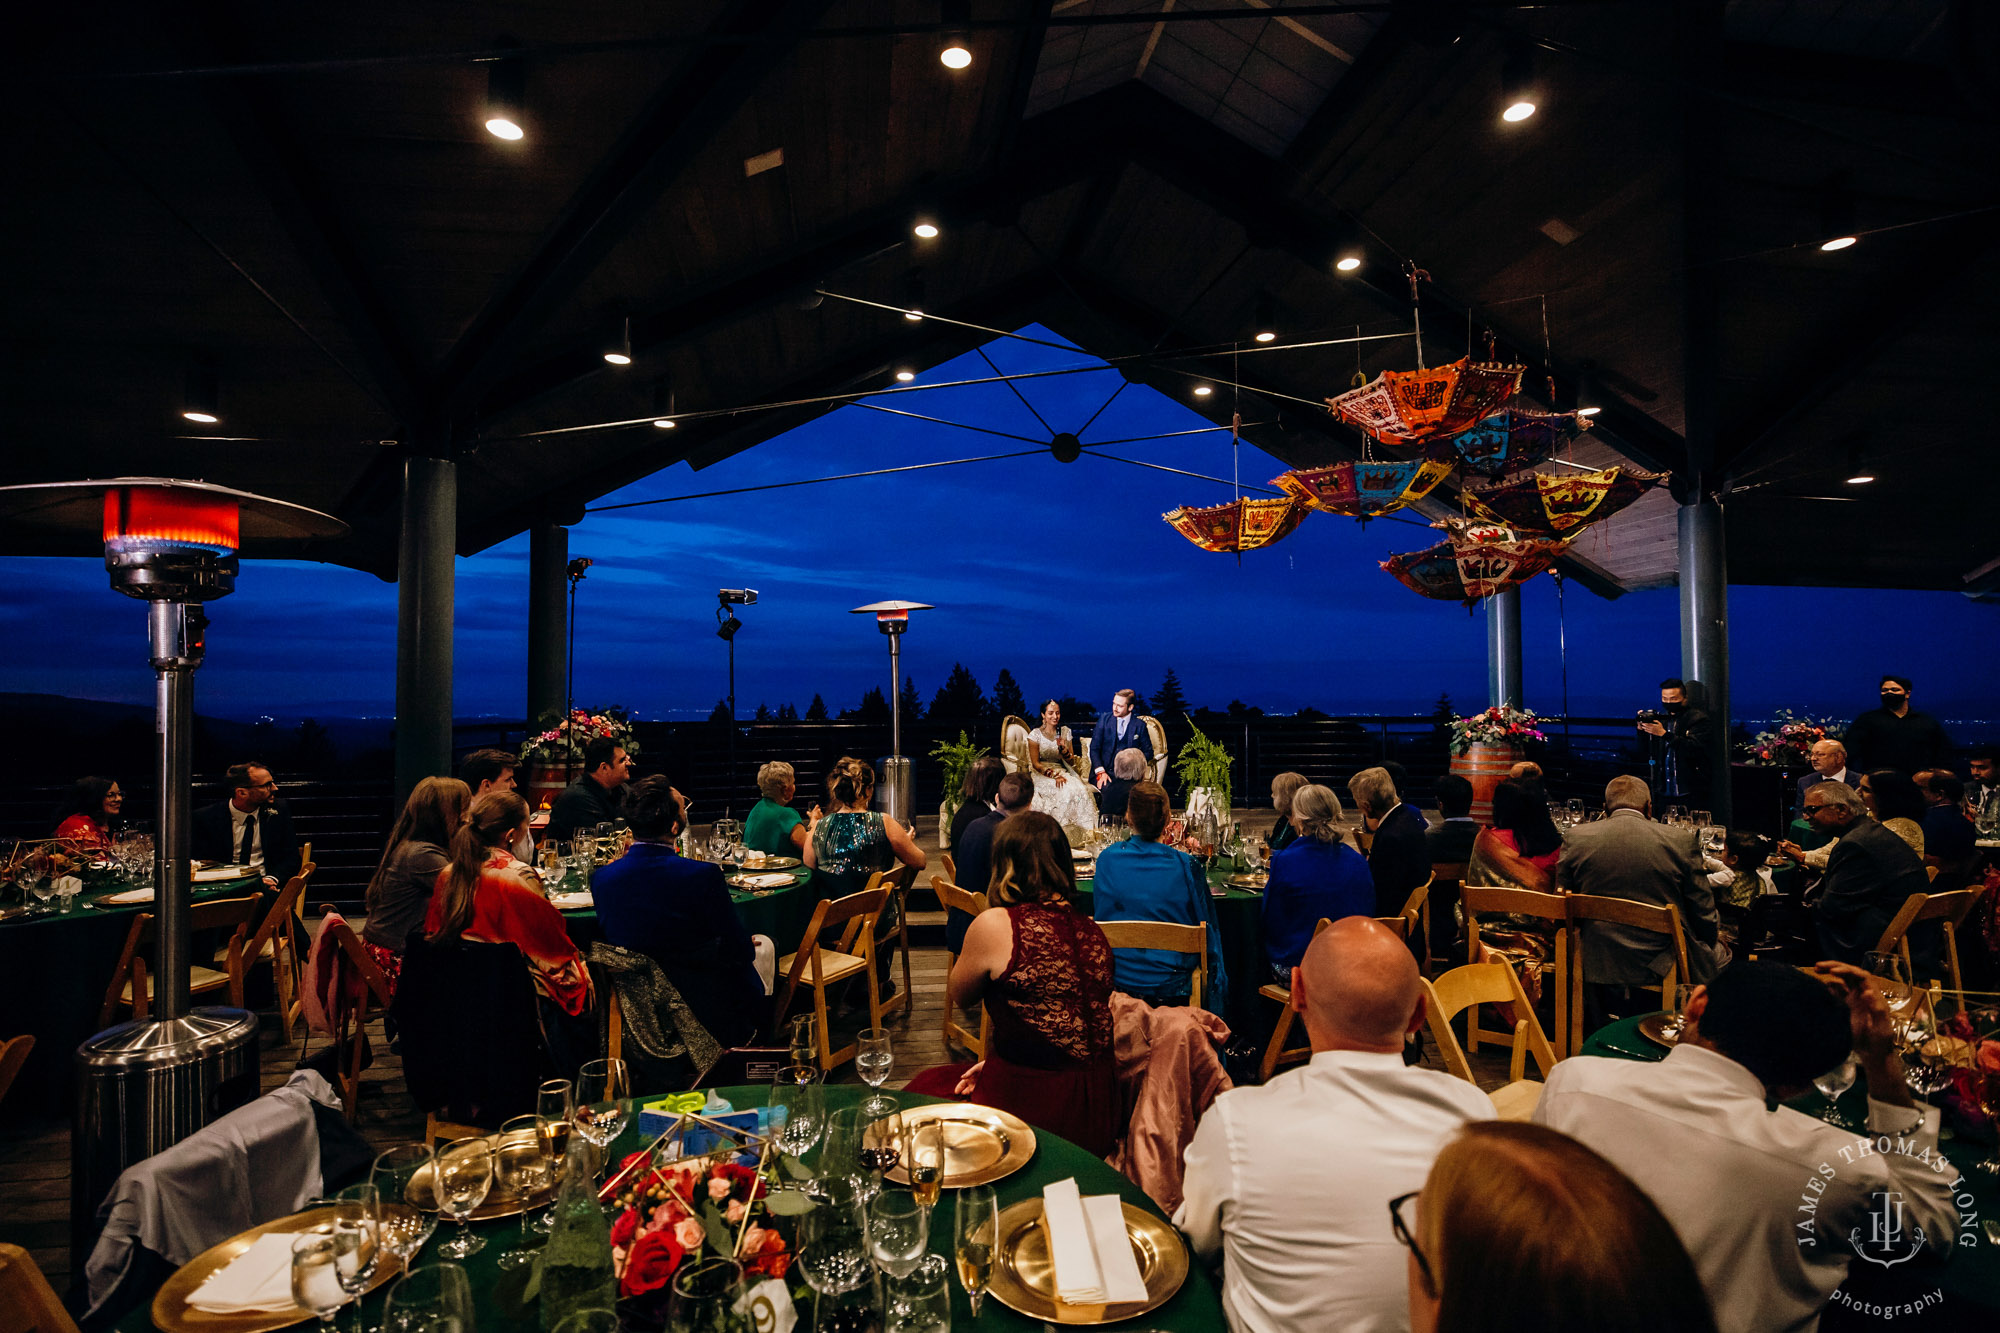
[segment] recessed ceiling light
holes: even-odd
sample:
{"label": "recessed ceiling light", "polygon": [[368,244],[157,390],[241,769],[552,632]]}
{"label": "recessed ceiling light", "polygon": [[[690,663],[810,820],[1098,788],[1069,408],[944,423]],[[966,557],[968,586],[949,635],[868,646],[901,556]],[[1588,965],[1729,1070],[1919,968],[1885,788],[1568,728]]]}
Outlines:
{"label": "recessed ceiling light", "polygon": [[909,321],[914,322],[921,321],[924,317],[924,313],[922,310],[913,308],[904,312],[904,318]]}
{"label": "recessed ceiling light", "polygon": [[1514,46],[1502,67],[1502,84],[1503,120],[1512,123],[1523,121],[1534,115],[1537,108],[1535,88],[1533,48],[1525,43]]}
{"label": "recessed ceiling light", "polygon": [[915,377],[913,372],[908,370],[898,370],[895,374],[895,379],[901,383],[908,383],[913,381]]}
{"label": "recessed ceiling light", "polygon": [[1521,100],[1510,104],[1502,113],[1503,120],[1514,123],[1526,120],[1535,114],[1537,109],[1536,104],[1531,101]]}
{"label": "recessed ceiling light", "polygon": [[1598,415],[1602,409],[1596,405],[1576,408],[1576,415],[1586,417]]}
{"label": "recessed ceiling light", "polygon": [[[485,109],[484,126],[490,134],[505,141],[520,141],[524,136],[522,109],[525,95],[525,67],[519,58],[499,58],[489,62],[489,78]],[[509,47],[514,46],[510,39],[501,38],[501,45]]]}
{"label": "recessed ceiling light", "polygon": [[1193,387],[1192,393],[1198,397],[1205,397],[1210,395],[1213,391],[1212,386],[1205,384],[1200,384]]}
{"label": "recessed ceiling light", "polygon": [[1872,483],[1877,479],[1872,472],[1864,468],[1845,479],[1848,485],[1860,485]]}
{"label": "recessed ceiling light", "polygon": [[1362,265],[1359,257],[1350,255],[1341,258],[1336,262],[1335,267],[1339,272],[1351,272],[1356,270]]}
{"label": "recessed ceiling light", "polygon": [[1273,332],[1268,330],[1259,332],[1254,335],[1254,340],[1259,343],[1268,343],[1274,341],[1277,335]]}
{"label": "recessed ceiling light", "polygon": [[525,138],[525,132],[516,122],[504,117],[496,116],[488,119],[485,123],[485,128],[495,137],[509,141],[517,141]]}
{"label": "recessed ceiling light", "polygon": [[205,425],[217,424],[219,420],[219,378],[215,365],[205,360],[198,360],[187,367],[184,378],[181,416],[188,421]]}
{"label": "recessed ceiling light", "polygon": [[602,354],[604,361],[615,366],[627,366],[633,363],[631,332],[631,322],[629,316],[621,321],[616,334],[605,348]]}
{"label": "recessed ceiling light", "polygon": [[653,427],[661,429],[673,429],[677,427],[677,422],[670,418],[661,418],[653,421]]}
{"label": "recessed ceiling light", "polygon": [[1858,238],[1852,235],[1845,235],[1832,238],[1825,241],[1819,247],[1822,252],[1834,252],[1854,246],[1857,242]]}
{"label": "recessed ceiling light", "polygon": [[632,357],[627,353],[615,350],[604,352],[603,359],[610,364],[620,366],[631,365]]}
{"label": "recessed ceiling light", "polygon": [[961,41],[951,41],[940,52],[940,61],[947,69],[962,70],[972,65],[972,53]]}
{"label": "recessed ceiling light", "polygon": [[913,234],[920,239],[934,239],[940,235],[939,227],[933,222],[928,220],[920,220],[913,225]]}
{"label": "recessed ceiling light", "polygon": [[215,424],[219,422],[218,416],[205,412],[193,410],[188,410],[181,413],[187,421],[203,424]]}

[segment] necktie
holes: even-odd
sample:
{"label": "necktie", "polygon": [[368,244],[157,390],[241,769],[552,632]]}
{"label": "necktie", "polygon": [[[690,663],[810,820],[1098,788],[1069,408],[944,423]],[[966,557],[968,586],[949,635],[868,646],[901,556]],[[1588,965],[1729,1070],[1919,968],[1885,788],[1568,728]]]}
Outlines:
{"label": "necktie", "polygon": [[241,845],[238,860],[239,864],[248,865],[251,861],[257,828],[257,815],[253,812],[244,820]]}

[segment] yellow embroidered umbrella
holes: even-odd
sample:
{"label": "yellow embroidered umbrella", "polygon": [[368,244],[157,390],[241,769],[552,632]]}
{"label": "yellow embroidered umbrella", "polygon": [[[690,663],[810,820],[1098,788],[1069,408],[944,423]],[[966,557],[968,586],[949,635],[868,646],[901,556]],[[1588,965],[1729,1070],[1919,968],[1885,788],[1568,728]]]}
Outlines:
{"label": "yellow embroidered umbrella", "polygon": [[1306,509],[1292,498],[1244,498],[1218,505],[1205,507],[1179,507],[1162,515],[1165,521],[1202,549],[1213,552],[1239,552],[1261,548],[1287,537],[1305,517]]}
{"label": "yellow embroidered umbrella", "polygon": [[1585,473],[1527,473],[1487,486],[1464,488],[1466,506],[1480,517],[1504,525],[1520,536],[1572,536],[1584,525],[1601,521],[1630,505],[1669,476],[1626,465]]}
{"label": "yellow embroidered umbrella", "polygon": [[1454,469],[1458,455],[1448,447],[1432,446],[1420,459],[1344,462],[1323,468],[1286,471],[1271,482],[1311,509],[1361,519],[1387,514],[1429,494]]}
{"label": "yellow embroidered umbrella", "polygon": [[1411,371],[1387,371],[1370,383],[1326,401],[1331,413],[1375,438],[1411,443],[1460,432],[1507,406],[1517,391],[1525,366],[1472,361],[1469,357],[1434,368]]}

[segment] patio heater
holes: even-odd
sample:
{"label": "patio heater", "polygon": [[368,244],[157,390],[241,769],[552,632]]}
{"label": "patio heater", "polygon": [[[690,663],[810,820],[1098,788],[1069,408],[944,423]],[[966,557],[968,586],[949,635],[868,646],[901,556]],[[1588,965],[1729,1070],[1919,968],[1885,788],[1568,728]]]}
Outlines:
{"label": "patio heater", "polygon": [[889,695],[892,724],[892,754],[879,762],[881,771],[877,786],[876,808],[909,828],[912,822],[913,786],[910,764],[902,755],[900,745],[900,697],[902,689],[900,666],[900,640],[907,627],[911,610],[935,609],[933,605],[904,601],[884,601],[852,609],[854,614],[875,614],[879,631],[888,638],[891,670],[891,689]]}
{"label": "patio heater", "polygon": [[72,1241],[87,1254],[94,1210],[124,1167],[174,1144],[224,1111],[257,1095],[256,1017],[231,1007],[190,1007],[190,841],[193,672],[202,662],[207,619],[202,605],[232,592],[241,549],[281,555],[289,544],[345,533],[345,524],[317,511],[206,483],[135,477],[0,488],[0,518],[25,527],[52,529],[57,548],[98,532],[113,590],[147,603],[150,660],[156,674],[156,784],[154,1017],[113,1027],[91,1038],[76,1052],[77,1104],[73,1138]]}

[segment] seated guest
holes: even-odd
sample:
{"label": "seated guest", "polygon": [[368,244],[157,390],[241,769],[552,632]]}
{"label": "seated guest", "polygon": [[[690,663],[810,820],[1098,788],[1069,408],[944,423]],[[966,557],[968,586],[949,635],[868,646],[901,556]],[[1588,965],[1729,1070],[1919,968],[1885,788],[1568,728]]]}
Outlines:
{"label": "seated guest", "polygon": [[[1051,698],[1041,706],[1039,724],[1026,733],[1026,748],[1016,756],[1022,770],[1032,774],[1037,789],[1033,808],[1052,814],[1065,828],[1095,828],[1099,815],[1094,789],[1075,770],[1076,757],[1068,730],[1060,726],[1060,704]],[[1102,762],[1108,766],[1115,760],[1115,754],[1106,754]]]}
{"label": "seated guest", "polygon": [[1273,979],[1284,983],[1302,958],[1319,920],[1373,915],[1377,892],[1366,861],[1341,838],[1342,809],[1337,797],[1329,788],[1308,784],[1293,795],[1291,820],[1297,839],[1272,858],[1261,920],[1263,955]]}
{"label": "seated guest", "polygon": [[2000,793],[2000,750],[1990,746],[1971,749],[1968,756],[1968,769],[1967,800],[1976,809]]}
{"label": "seated guest", "polygon": [[[1204,869],[1186,852],[1162,844],[1169,808],[1167,792],[1158,784],[1143,780],[1132,787],[1125,817],[1135,836],[1102,849],[1096,858],[1092,911],[1098,921],[1149,921],[1203,926],[1207,932],[1208,980],[1202,1006],[1214,1013],[1226,1012],[1227,976]],[[1147,949],[1115,949],[1114,956],[1115,988],[1155,1006],[1188,1003],[1195,966],[1188,955]],[[1138,751],[1125,749],[1117,755],[1120,762]]]}
{"label": "seated guest", "polygon": [[231,796],[226,800],[193,812],[190,823],[190,856],[220,864],[243,864],[261,873],[266,890],[275,894],[300,870],[301,860],[289,812],[277,799],[277,785],[267,767],[255,762],[234,764],[226,773]]}
{"label": "seated guest", "polygon": [[1349,780],[1348,787],[1363,817],[1364,825],[1373,835],[1366,858],[1376,893],[1373,915],[1386,917],[1400,914],[1412,892],[1430,879],[1431,863],[1426,835],[1428,821],[1414,808],[1404,803],[1390,773],[1383,766],[1362,770]]}
{"label": "seated guest", "polygon": [[1662,1209],[1612,1163],[1579,1141],[1538,1125],[1487,1119],[1465,1125],[1441,1149],[1420,1194],[1397,1200],[1390,1229],[1410,1251],[1406,1266],[1409,1326],[1416,1333],[1464,1329],[1534,1329],[1541,1333],[1713,1333],[1718,1323],[1688,1249]]}
{"label": "seated guest", "polygon": [[1955,870],[1964,866],[1975,853],[1978,834],[1975,826],[1964,814],[1965,785],[1949,772],[1934,770],[1927,774],[1925,790],[1931,802],[1923,814],[1923,829],[1926,860],[1947,869]]}
{"label": "seated guest", "polygon": [[896,821],[870,808],[876,782],[872,765],[844,755],[825,779],[832,811],[811,818],[803,861],[815,871],[813,882],[820,897],[837,898],[865,889],[870,876],[899,862],[922,870],[927,858],[906,829]]}
{"label": "seated guest", "polygon": [[948,1067],[926,1072],[907,1086],[910,1091],[960,1096],[1014,1113],[1036,1127],[1072,1141],[1094,1156],[1105,1157],[1116,1147],[1122,1126],[1110,1000],[1113,988],[1111,951],[1096,923],[1073,907],[1074,870],[1066,837],[1053,817],[1028,809],[1010,817],[994,833],[990,908],[974,920],[949,980],[949,1002],[962,1008],[984,1003],[992,1027],[984,1061],[967,1069]]}
{"label": "seated guest", "polygon": [[407,938],[424,925],[440,874],[448,867],[451,838],[460,827],[472,798],[467,783],[455,778],[427,777],[417,782],[398,817],[365,894],[366,921],[361,937],[364,948],[388,981],[393,994]]}
{"label": "seated guest", "polygon": [[741,1045],[755,1035],[765,1008],[776,954],[769,938],[751,935],[739,919],[719,865],[678,856],[673,842],[686,823],[685,802],[664,775],[652,775],[633,784],[626,811],[635,840],[625,854],[594,872],[591,887],[598,922],[607,943],[647,955],[656,961],[699,1021],[725,1047]]}
{"label": "seated guest", "polygon": [[108,851],[114,832],[122,826],[123,793],[115,779],[92,776],[79,779],[68,792],[56,811],[58,822],[53,837],[86,852]]}
{"label": "seated guest", "polygon": [[1100,790],[1112,780],[1116,752],[1126,748],[1138,748],[1149,768],[1154,760],[1149,729],[1136,713],[1138,698],[1136,691],[1128,688],[1116,691],[1110,712],[1099,716],[1095,725],[1087,759],[1093,768],[1091,780]]}
{"label": "seated guest", "polygon": [[[1724,1333],[1811,1330],[1871,1229],[1878,1191],[1900,1201],[1906,1238],[1921,1234],[1937,1259],[1950,1251],[1958,1226],[1948,1171],[1938,1171],[1937,1113],[1913,1102],[1895,1048],[1892,1017],[1867,974],[1840,963],[1820,963],[1819,979],[1786,964],[1740,961],[1694,992],[1679,1042],[1657,1063],[1583,1056],[1563,1060],[1549,1074],[1533,1119],[1578,1138],[1620,1168],[1657,1204],[1687,1247]],[[1897,1151],[1856,1152],[1856,1134],[1776,1103],[1804,1094],[1816,1078],[1849,1058],[1857,1057],[1869,1095],[1866,1145],[1882,1134],[1898,1141]],[[1821,784],[1807,792],[1815,800],[1833,784]],[[1538,1235],[1578,1234],[1538,1227]]]}
{"label": "seated guest", "polygon": [[1829,737],[1815,742],[1809,750],[1810,771],[1798,779],[1795,809],[1801,804],[1806,791],[1824,781],[1837,781],[1853,786],[1860,776],[1847,768],[1847,750],[1841,741]]}
{"label": "seated guest", "polygon": [[1291,821],[1291,804],[1296,792],[1308,784],[1308,779],[1302,774],[1287,771],[1274,777],[1271,784],[1272,805],[1276,813],[1276,821],[1267,839],[1269,851],[1274,854],[1288,846],[1298,835]]}
{"label": "seated guest", "polygon": [[1126,814],[1128,797],[1135,786],[1146,777],[1147,766],[1144,756],[1136,749],[1128,748],[1117,752],[1112,765],[1114,777],[1097,795],[1097,809],[1099,816],[1123,820]]}
{"label": "seated guest", "polygon": [[1426,831],[1426,838],[1433,866],[1441,864],[1464,864],[1470,861],[1474,842],[1482,826],[1470,813],[1474,795],[1471,783],[1460,774],[1446,773],[1440,777],[1434,787],[1442,822]]}
{"label": "seated guest", "polygon": [[582,755],[583,776],[562,791],[553,806],[547,828],[547,837],[566,843],[580,830],[590,830],[600,823],[617,822],[623,818],[622,805],[625,785],[631,776],[631,760],[624,746],[611,738],[595,736],[585,744]]}
{"label": "seated guest", "polygon": [[[511,752],[494,748],[486,748],[472,751],[461,761],[459,777],[469,789],[472,800],[491,791],[515,791],[518,787],[516,776],[519,762]],[[518,860],[533,863],[535,849],[532,831],[509,849]]]}
{"label": "seated guest", "polygon": [[1803,810],[1815,828],[1838,837],[1829,858],[1818,898],[1811,903],[1823,956],[1858,965],[1867,952],[1874,950],[1884,931],[1911,894],[1929,891],[1929,879],[1920,856],[1905,841],[1869,817],[1861,797],[1846,785],[1832,782],[1819,784],[1808,792]]}
{"label": "seated guest", "polygon": [[1000,781],[1006,774],[1005,762],[997,756],[984,755],[974,761],[968,768],[961,783],[959,794],[960,802],[950,821],[948,843],[952,850],[954,862],[958,864],[958,849],[965,830],[976,820],[991,813]]}
{"label": "seated guest", "polygon": [[538,879],[508,851],[530,817],[525,801],[514,792],[493,792],[472,802],[449,844],[450,860],[439,876],[423,923],[427,941],[467,939],[516,945],[523,953],[538,992],[543,998],[544,1035],[559,1067],[573,1071],[583,1057],[581,1024],[573,1028],[562,1020],[580,1018],[590,1006],[592,995],[590,973],[558,910],[543,895]]}
{"label": "seated guest", "polygon": [[[1606,786],[1606,820],[1573,826],[1563,840],[1556,881],[1564,891],[1677,907],[1688,953],[1688,982],[1705,982],[1729,961],[1729,952],[1719,939],[1719,912],[1703,873],[1694,831],[1670,828],[1652,821],[1650,789],[1642,779],[1621,775]],[[1608,922],[1586,922],[1579,952],[1584,979],[1592,984],[1625,987],[1656,985],[1675,961],[1670,937],[1663,934]]]}
{"label": "seated guest", "polygon": [[[974,894],[986,893],[990,887],[991,847],[994,833],[1003,820],[1026,811],[1031,807],[1034,793],[1033,779],[1026,773],[1008,773],[1003,773],[995,788],[995,807],[983,816],[970,822],[958,844],[954,859],[958,877],[957,887]],[[973,919],[970,914],[954,908],[947,912],[947,947],[953,954],[960,950],[966,929]]]}
{"label": "seated guest", "polygon": [[1231,1333],[1340,1333],[1407,1328],[1404,1283],[1384,1213],[1390,1199],[1418,1190],[1441,1143],[1459,1126],[1495,1115],[1489,1096],[1463,1079],[1403,1063],[1404,1038],[1425,1023],[1425,1001],[1415,961],[1403,942],[1375,921],[1351,916],[1314,938],[1291,980],[1291,1003],[1302,1017],[1313,1055],[1309,1064],[1280,1074],[1261,1087],[1240,1087],[1221,1094],[1204,1115],[1185,1154],[1184,1200],[1174,1220],[1203,1259],[1222,1259],[1222,1303]]}
{"label": "seated guest", "polygon": [[1775,891],[1774,881],[1765,863],[1773,845],[1770,837],[1741,828],[1729,830],[1719,856],[1702,858],[1710,888],[1715,891],[1719,906],[1726,916],[1732,909],[1740,913],[1750,907],[1758,897]]}
{"label": "seated guest", "polygon": [[[807,821],[790,805],[796,791],[795,771],[791,765],[779,760],[761,765],[757,775],[760,798],[745,820],[742,843],[747,849],[775,857],[790,856],[803,857],[807,836]],[[816,819],[821,811],[814,805],[810,815]]]}
{"label": "seated guest", "polygon": [[1496,785],[1492,798],[1492,825],[1478,831],[1464,882],[1475,886],[1518,887],[1544,893],[1551,889],[1564,838],[1552,821],[1544,794],[1535,780],[1507,778]]}
{"label": "seated guest", "polygon": [[1855,789],[1872,819],[1905,841],[1920,859],[1927,854],[1922,822],[1927,809],[1921,792],[1909,775],[1893,769],[1880,769],[1862,774]]}

